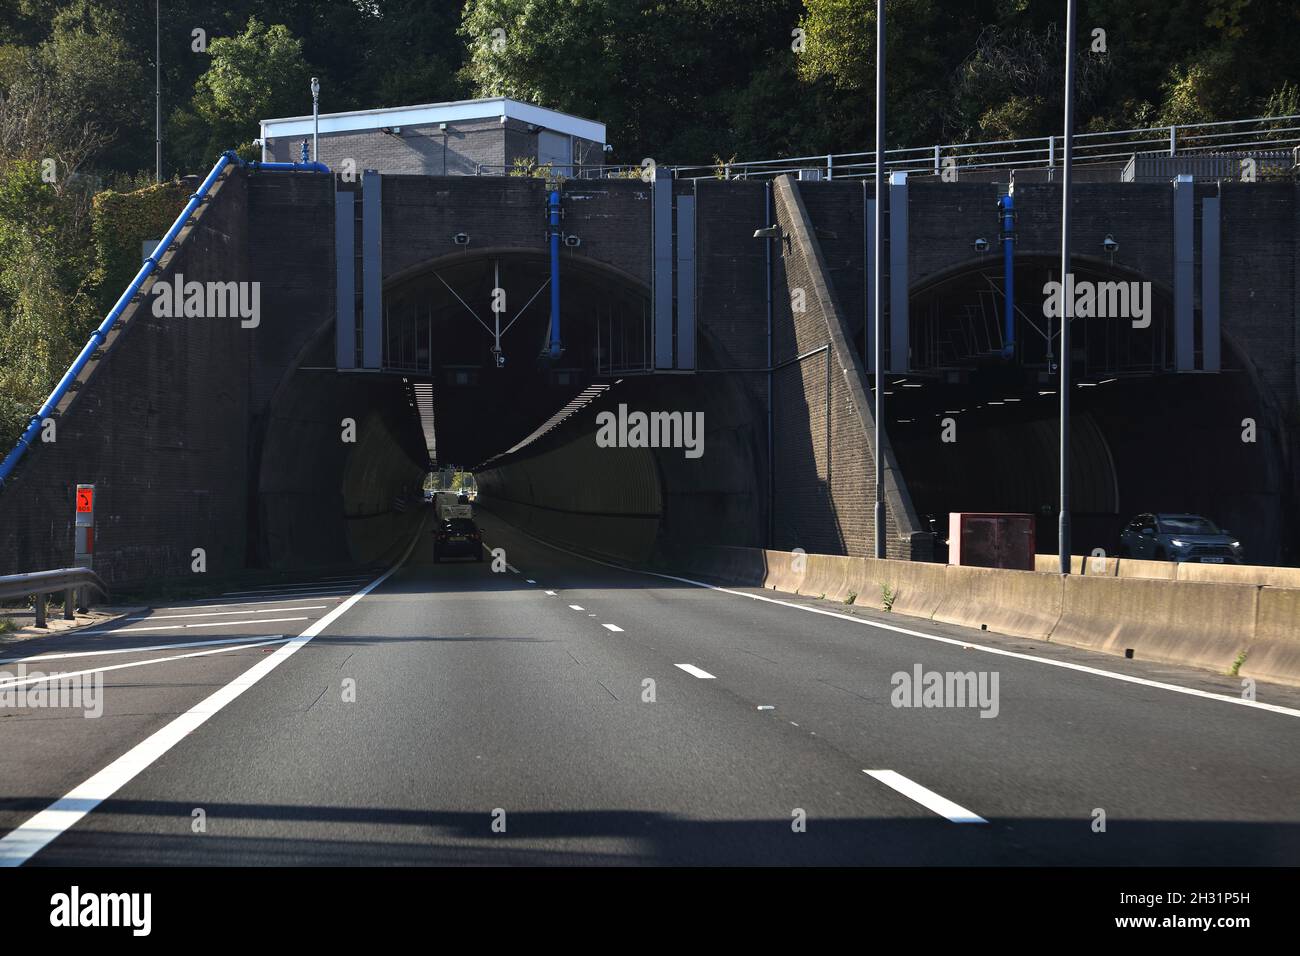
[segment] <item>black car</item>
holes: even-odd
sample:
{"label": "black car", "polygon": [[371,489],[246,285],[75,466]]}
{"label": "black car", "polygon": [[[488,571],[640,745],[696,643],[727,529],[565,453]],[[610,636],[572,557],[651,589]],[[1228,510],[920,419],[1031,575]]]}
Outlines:
{"label": "black car", "polygon": [[483,561],[481,532],[471,519],[455,518],[440,522],[433,532],[435,536],[434,555],[435,562],[439,562],[446,557],[472,557],[477,561]]}

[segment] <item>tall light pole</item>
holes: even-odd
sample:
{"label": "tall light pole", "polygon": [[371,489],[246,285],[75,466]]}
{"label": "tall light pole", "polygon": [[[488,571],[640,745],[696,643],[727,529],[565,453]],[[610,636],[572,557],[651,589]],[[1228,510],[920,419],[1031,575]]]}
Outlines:
{"label": "tall light pole", "polygon": [[873,262],[872,271],[874,286],[874,330],[873,357],[875,377],[874,402],[874,433],[873,450],[875,487],[874,526],[875,558],[884,558],[886,554],[884,487],[882,446],[883,428],[883,359],[882,336],[883,288],[881,279],[883,272],[883,198],[882,193],[885,115],[884,93],[885,43],[885,23],[884,0],[877,0],[876,75],[876,130],[874,236]]}
{"label": "tall light pole", "polygon": [[156,0],[155,7],[155,146],[156,172],[156,182],[161,182],[161,94],[160,71],[160,10],[161,0]]}
{"label": "tall light pole", "polygon": [[313,153],[312,157],[313,161],[319,161],[318,145],[319,125],[319,103],[320,83],[318,77],[312,77],[310,85],[313,102],[313,118],[314,122],[313,143]]}
{"label": "tall light pole", "polygon": [[1060,573],[1069,575],[1071,559],[1069,482],[1070,454],[1070,323],[1072,315],[1072,284],[1070,280],[1070,228],[1073,137],[1074,119],[1074,83],[1076,28],[1076,0],[1067,0],[1064,102],[1064,132],[1062,178],[1061,268],[1060,399],[1060,451],[1058,547]]}

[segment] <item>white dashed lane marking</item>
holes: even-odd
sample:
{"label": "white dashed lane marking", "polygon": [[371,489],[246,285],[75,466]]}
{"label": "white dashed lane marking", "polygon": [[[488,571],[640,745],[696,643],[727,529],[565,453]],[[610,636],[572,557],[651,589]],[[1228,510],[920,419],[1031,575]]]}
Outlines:
{"label": "white dashed lane marking", "polygon": [[919,804],[954,823],[963,823],[986,824],[987,820],[959,805],[892,770],[863,770],[863,772]]}
{"label": "white dashed lane marking", "polygon": [[715,676],[692,664],[679,664],[674,665],[695,677],[702,679],[716,679]]}
{"label": "white dashed lane marking", "polygon": [[623,632],[624,629],[616,625],[608,623],[604,623],[602,626],[609,630],[613,632]]}

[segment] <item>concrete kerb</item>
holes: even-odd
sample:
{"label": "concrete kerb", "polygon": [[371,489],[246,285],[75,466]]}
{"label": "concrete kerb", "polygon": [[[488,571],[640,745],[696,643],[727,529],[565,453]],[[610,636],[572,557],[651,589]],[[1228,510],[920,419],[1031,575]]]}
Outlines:
{"label": "concrete kerb", "polygon": [[1050,637],[1053,641],[1141,659],[1195,665],[1226,674],[1240,653],[1248,649],[1254,636],[1259,590],[1255,586],[1146,579],[1071,576],[1064,579],[1064,601],[1060,620]]}

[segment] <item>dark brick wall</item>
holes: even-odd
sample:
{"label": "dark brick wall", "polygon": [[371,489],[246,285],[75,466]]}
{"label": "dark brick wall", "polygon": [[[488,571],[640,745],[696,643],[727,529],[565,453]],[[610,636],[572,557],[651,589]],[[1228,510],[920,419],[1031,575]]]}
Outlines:
{"label": "dark brick wall", "polygon": [[[0,573],[14,573],[72,565],[75,484],[96,484],[96,570],[111,584],[190,575],[191,549],[205,548],[208,573],[226,573],[242,566],[245,554],[244,518],[249,477],[244,451],[248,438],[251,331],[240,327],[238,319],[156,318],[152,313],[152,295],[129,308],[104,358],[91,366],[75,399],[59,418],[57,443],[35,445],[0,496]],[[247,192],[242,174],[228,171],[157,276],[164,281],[178,271],[188,280],[241,281],[248,279]]]}

